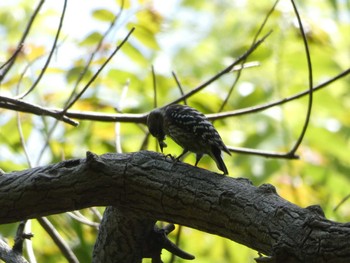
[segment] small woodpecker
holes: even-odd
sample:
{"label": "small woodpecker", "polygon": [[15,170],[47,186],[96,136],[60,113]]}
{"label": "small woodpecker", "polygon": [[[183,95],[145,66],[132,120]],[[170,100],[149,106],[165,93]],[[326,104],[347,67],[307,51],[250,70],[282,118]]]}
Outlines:
{"label": "small woodpecker", "polygon": [[166,143],[164,142],[166,135],[170,136],[175,142],[183,148],[183,153],[176,159],[180,159],[183,155],[189,151],[194,152],[196,155],[195,167],[204,154],[208,154],[216,162],[218,169],[224,172],[224,175],[229,173],[221,156],[222,151],[223,151],[230,155],[232,155],[223,142],[219,134],[210,121],[201,113],[195,109],[185,105],[174,104],[172,105],[155,109],[150,112],[147,119],[147,124],[149,131],[158,141],[162,152],[163,152],[163,148],[167,147]]}

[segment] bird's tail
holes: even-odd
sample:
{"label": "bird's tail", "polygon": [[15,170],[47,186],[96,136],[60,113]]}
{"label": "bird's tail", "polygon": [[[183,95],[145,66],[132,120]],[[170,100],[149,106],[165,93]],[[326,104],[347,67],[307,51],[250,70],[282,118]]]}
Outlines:
{"label": "bird's tail", "polygon": [[222,158],[221,153],[222,153],[220,149],[218,147],[212,146],[211,156],[215,161],[217,165],[218,169],[224,172],[224,175],[227,175],[228,173],[227,167],[226,166]]}

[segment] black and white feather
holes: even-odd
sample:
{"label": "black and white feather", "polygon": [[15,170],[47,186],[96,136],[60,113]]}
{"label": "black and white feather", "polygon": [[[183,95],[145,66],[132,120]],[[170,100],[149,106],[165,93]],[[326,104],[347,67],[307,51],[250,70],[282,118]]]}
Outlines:
{"label": "black and white feather", "polygon": [[223,151],[231,155],[229,151],[223,142],[219,134],[210,121],[205,116],[205,115],[195,109],[188,106],[176,104],[156,109],[150,112],[147,122],[148,127],[151,134],[158,139],[162,151],[166,145],[164,141],[166,135],[170,136],[173,140],[183,148],[183,153],[177,158],[180,158],[189,151],[196,153],[196,166],[204,154],[210,155],[216,163],[219,169],[225,173],[223,174],[229,174],[221,155],[222,151]]}

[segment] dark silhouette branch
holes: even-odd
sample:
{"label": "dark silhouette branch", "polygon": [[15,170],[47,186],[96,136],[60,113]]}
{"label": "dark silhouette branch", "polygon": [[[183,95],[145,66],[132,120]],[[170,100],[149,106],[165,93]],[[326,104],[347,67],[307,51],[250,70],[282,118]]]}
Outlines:
{"label": "dark silhouette branch", "polygon": [[[97,112],[81,111],[70,110],[66,112],[65,116],[59,116],[63,109],[53,108],[47,108],[33,103],[29,103],[21,100],[18,100],[4,96],[0,96],[0,108],[29,113],[44,116],[49,116],[58,119],[61,117],[63,121],[74,126],[78,126],[78,122],[70,119],[71,118],[82,120],[98,121],[103,122],[117,122],[140,123],[146,123],[147,113],[141,114],[133,114],[129,113],[117,114],[110,114]],[[227,111],[219,113],[207,114],[206,115],[210,121],[236,116],[259,112],[273,107],[281,105],[308,95],[309,89],[293,95],[276,101],[232,111]],[[314,87],[313,92],[321,90],[334,82],[350,74],[350,68],[349,68],[332,78]]]}
{"label": "dark silhouette branch", "polygon": [[63,2],[63,6],[61,15],[57,31],[48,57],[39,75],[33,84],[29,89],[28,91],[27,91],[23,94],[17,97],[21,99],[22,99],[34,90],[41,80],[45,73],[50,63],[50,62],[55,50],[56,50],[57,44],[60,34],[63,24],[64,18],[66,11],[67,4],[67,0],[64,0]]}
{"label": "dark silhouette branch", "polygon": [[233,68],[246,60],[248,56],[254,52],[265,40],[271,33],[272,32],[268,32],[264,37],[257,41],[242,55],[227,67],[202,84],[192,90],[184,95],[173,101],[167,104],[168,105],[179,103],[181,101],[192,96],[200,91],[218,79],[222,76],[232,71]]}
{"label": "dark silhouette branch", "polygon": [[7,173],[0,176],[0,223],[6,223],[95,206],[111,206],[137,214],[144,219],[152,221],[160,220],[183,225],[228,238],[274,258],[278,262],[329,262],[346,262],[350,260],[349,244],[350,225],[333,222],[324,218],[319,208],[312,207],[303,209],[279,197],[272,185],[253,186],[247,179],[236,179],[219,175],[184,163],[174,162],[157,153],[144,151],[127,154],[106,154],[99,157],[89,152],[86,159],[74,159],[47,166],[30,169],[18,172]]}
{"label": "dark silhouette branch", "polygon": [[136,28],[132,28],[121,42],[109,56],[104,62],[102,65],[91,78],[81,91],[76,96],[65,108],[62,112],[63,116],[65,114],[67,110],[73,106],[80,98],[90,86],[96,79],[100,73],[101,73],[104,68],[114,56],[122,47],[128,40],[131,35],[135,29]]}
{"label": "dark silhouette branch", "polygon": [[79,124],[75,121],[66,116],[62,116],[58,110],[47,108],[37,105],[33,103],[29,103],[19,99],[16,99],[5,96],[0,96],[0,108],[10,109],[10,110],[29,113],[41,116],[49,116],[67,123],[71,125],[76,126]]}
{"label": "dark silhouette branch", "polygon": [[[95,47],[83,69],[76,81],[73,89],[71,93],[65,103],[64,108],[60,114],[63,115],[67,110],[67,106],[72,100],[76,95],[76,92],[81,81],[88,71],[93,60],[96,55],[102,46],[103,43],[108,34],[111,32],[116,23],[119,19],[124,9],[124,0],[121,0],[121,7],[117,15],[116,15],[106,31],[105,32]],[[47,132],[46,141],[40,152],[37,162],[38,163],[39,163],[44,153],[48,146],[53,133],[56,129],[58,125],[58,120],[56,120]],[[80,97],[81,95],[82,94],[78,95]],[[84,89],[83,92],[85,92]]]}
{"label": "dark silhouette branch", "polygon": [[304,137],[306,133],[310,120],[313,101],[313,74],[311,58],[308,43],[301,19],[297,8],[294,0],[291,0],[292,5],[297,18],[298,23],[300,31],[303,41],[307,63],[308,73],[309,86],[308,99],[308,105],[305,120],[303,125],[302,130],[297,140],[292,148],[289,152],[293,156],[301,144]]}
{"label": "dark silhouette branch", "polygon": [[[289,102],[300,98],[305,96],[309,94],[309,89],[308,89],[301,92],[291,96],[276,101],[263,104],[232,111],[228,111],[220,113],[207,114],[208,119],[213,120],[226,118],[235,116],[239,116],[258,112],[277,106],[282,105]],[[339,74],[332,78],[318,85],[313,88],[313,92],[321,90],[321,89],[326,87],[336,81],[350,74],[350,67]]]}
{"label": "dark silhouette branch", "polygon": [[[77,102],[90,86],[97,78],[102,71],[105,67],[111,60],[121,48],[128,40],[128,39],[131,35],[135,29],[136,28],[132,28],[121,42],[113,51],[103,63],[99,69],[98,69],[87,83],[79,93],[72,99],[71,98],[75,92],[73,90],[73,92],[66,103],[65,107],[64,108],[60,113],[61,116],[65,116],[68,109],[70,108]],[[48,132],[47,138],[45,143],[41,150],[38,158],[37,163],[39,163],[42,157],[44,152],[49,144],[49,141],[53,133],[57,126],[58,122],[55,122]],[[77,84],[79,82],[79,78],[78,80]]]}
{"label": "dark silhouette branch", "polygon": [[33,12],[20,40],[16,49],[16,51],[14,55],[10,61],[10,63],[8,63],[6,68],[4,70],[0,76],[0,82],[3,80],[14,64],[18,55],[20,50],[21,50],[24,43],[29,33],[34,21],[40,10],[45,1],[46,0],[41,0]]}
{"label": "dark silhouette branch", "polygon": [[93,52],[90,54],[89,58],[84,67],[78,78],[75,82],[74,88],[73,89],[69,97],[66,102],[66,106],[67,106],[69,102],[73,99],[76,94],[77,89],[80,83],[88,71],[94,58],[98,53],[102,46],[104,41],[108,35],[112,32],[112,30],[116,24],[117,21],[119,20],[124,9],[124,0],[121,0],[121,7],[118,13],[117,13],[107,29],[104,33],[99,41],[96,45]]}
{"label": "dark silhouette branch", "polygon": [[[20,44],[16,49],[15,51],[5,63],[0,66],[0,70],[2,70],[6,65],[10,65],[8,64],[13,62],[12,61],[16,59],[17,56],[22,49],[23,48],[23,44]],[[4,78],[3,77],[3,75],[0,75],[0,79]]]}
{"label": "dark silhouette branch", "polygon": [[[218,112],[222,112],[228,102],[229,99],[241,76],[243,71],[243,67],[242,68],[238,70],[237,75],[227,94],[218,111]],[[269,18],[275,9],[276,6],[279,1],[280,0],[276,0],[274,4],[268,13],[266,14],[265,18],[259,28],[257,32],[254,36],[251,46],[252,47],[254,46],[258,38],[265,26]],[[248,57],[245,57],[242,62],[243,66],[244,65]]]}

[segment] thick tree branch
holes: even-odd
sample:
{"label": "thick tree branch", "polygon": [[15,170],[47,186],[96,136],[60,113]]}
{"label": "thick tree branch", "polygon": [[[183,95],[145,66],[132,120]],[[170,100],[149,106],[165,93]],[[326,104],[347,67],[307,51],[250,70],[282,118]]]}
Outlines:
{"label": "thick tree branch", "polygon": [[93,253],[93,262],[100,263],[98,262],[111,263],[115,262],[122,263],[141,263],[143,258],[152,258],[152,263],[161,263],[161,254],[163,248],[177,256],[181,258],[191,260],[195,257],[181,250],[167,238],[167,235],[175,229],[174,224],[169,224],[161,229],[155,225],[156,221],[145,217],[139,213],[135,213],[127,209],[119,209],[111,206],[106,208],[103,219],[101,223],[97,240]]}
{"label": "thick tree branch", "polygon": [[86,159],[77,159],[37,168],[0,175],[0,223],[6,223],[94,206],[114,206],[124,210],[139,214],[147,220],[161,220],[176,223],[228,238],[274,258],[279,262],[349,262],[350,254],[348,248],[350,244],[350,225],[333,222],[327,219],[315,208],[303,209],[279,197],[272,185],[253,186],[247,179],[236,179],[219,175],[184,163],[174,162],[157,153],[144,151],[130,154],[106,154],[99,157],[89,152]]}

